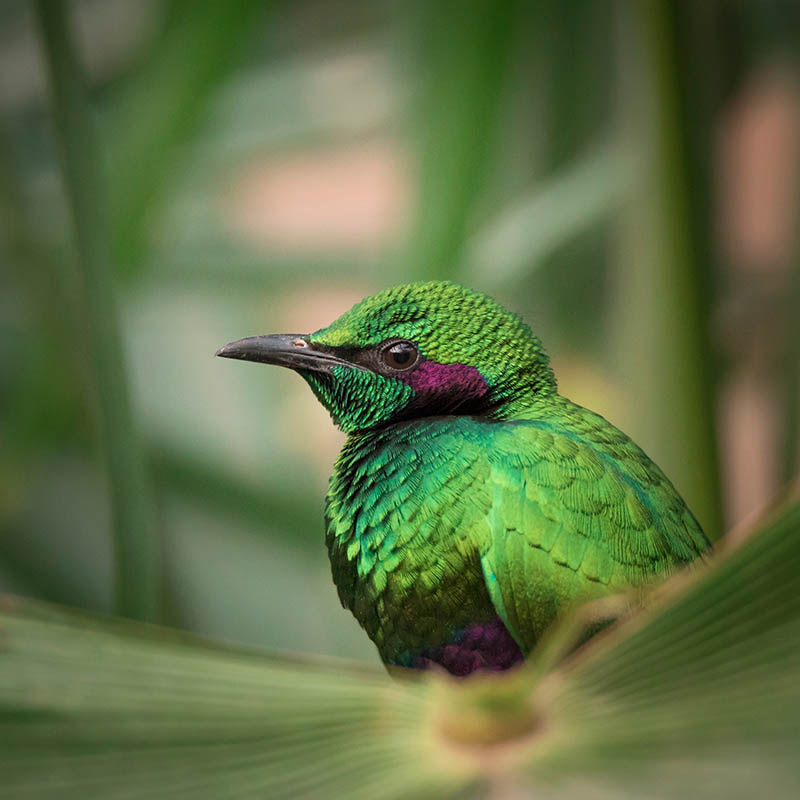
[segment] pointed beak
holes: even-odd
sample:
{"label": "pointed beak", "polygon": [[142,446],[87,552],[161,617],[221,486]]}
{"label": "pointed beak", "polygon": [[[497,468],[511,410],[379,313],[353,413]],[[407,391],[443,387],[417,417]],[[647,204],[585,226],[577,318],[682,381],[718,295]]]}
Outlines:
{"label": "pointed beak", "polygon": [[216,352],[216,356],[281,366],[296,370],[326,371],[330,367],[336,365],[359,368],[357,365],[339,357],[329,350],[316,347],[311,344],[308,335],[294,334],[279,334],[248,337],[234,341],[223,346]]}

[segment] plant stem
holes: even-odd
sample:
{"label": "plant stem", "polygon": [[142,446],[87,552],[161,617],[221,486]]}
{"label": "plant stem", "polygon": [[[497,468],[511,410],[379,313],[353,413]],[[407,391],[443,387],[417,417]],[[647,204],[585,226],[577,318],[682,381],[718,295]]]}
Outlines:
{"label": "plant stem", "polygon": [[465,3],[449,1],[421,4],[420,100],[417,110],[420,139],[420,175],[416,216],[410,239],[408,262],[412,276],[426,279],[450,277],[461,258],[475,202],[484,191],[492,156],[501,98],[506,82],[510,45],[517,9],[515,0],[481,0]]}
{"label": "plant stem", "polygon": [[87,351],[89,378],[98,444],[105,461],[110,491],[116,562],[116,609],[121,615],[144,620],[156,620],[159,606],[160,556],[154,510],[143,455],[132,414],[109,252],[104,179],[101,168],[101,154],[96,139],[77,55],[69,31],[69,19],[62,0],[37,0],[36,9],[50,80],[52,112],[59,141],[64,184],[72,220],[77,262],[75,296],[81,319],[80,340]]}
{"label": "plant stem", "polygon": [[682,74],[688,60],[682,57],[675,8],[662,0],[648,0],[639,4],[620,3],[621,65],[620,74],[623,126],[641,160],[637,186],[622,219],[616,306],[612,312],[617,334],[617,361],[637,401],[633,418],[625,426],[672,478],[712,540],[722,533],[721,509],[714,418],[715,378],[709,336],[707,284],[710,271],[707,217],[703,204],[707,196],[696,140],[692,141],[685,92],[691,76]]}

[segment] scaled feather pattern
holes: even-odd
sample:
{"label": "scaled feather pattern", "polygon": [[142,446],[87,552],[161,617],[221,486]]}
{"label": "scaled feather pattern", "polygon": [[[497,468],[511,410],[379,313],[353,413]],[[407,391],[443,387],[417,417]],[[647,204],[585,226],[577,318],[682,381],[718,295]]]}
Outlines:
{"label": "scaled feather pattern", "polygon": [[[300,339],[294,367],[348,436],[331,478],[326,507],[327,547],[340,599],[362,625],[386,664],[417,668],[436,665],[458,675],[510,668],[528,655],[558,615],[571,606],[642,585],[700,557],[710,545],[696,520],[666,476],[630,438],[602,417],[561,397],[545,350],[528,326],[490,298],[449,282],[427,282],[391,288],[361,302],[328,327]],[[308,350],[314,352],[314,369],[307,368]],[[327,358],[331,366],[320,370],[318,360]]]}

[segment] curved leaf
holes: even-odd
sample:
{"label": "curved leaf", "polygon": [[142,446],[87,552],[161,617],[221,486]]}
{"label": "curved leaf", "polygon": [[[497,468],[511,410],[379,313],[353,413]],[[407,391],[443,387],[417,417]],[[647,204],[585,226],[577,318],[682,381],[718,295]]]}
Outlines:
{"label": "curved leaf", "polygon": [[678,576],[657,592],[648,609],[598,637],[557,668],[545,671],[553,652],[535,652],[529,669],[459,681],[435,675],[399,680],[346,663],[269,657],[210,643],[155,627],[59,610],[31,601],[8,599],[0,615],[0,773],[12,797],[288,797],[441,798],[500,791],[545,797],[752,797],[756,791],[774,797],[794,797],[800,782],[800,529],[800,503],[795,501],[779,512],[739,549],[719,555],[709,571]]}

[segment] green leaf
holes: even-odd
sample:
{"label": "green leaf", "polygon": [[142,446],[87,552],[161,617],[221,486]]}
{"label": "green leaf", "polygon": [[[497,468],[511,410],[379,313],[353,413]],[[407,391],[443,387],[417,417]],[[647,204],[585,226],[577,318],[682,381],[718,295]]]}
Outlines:
{"label": "green leaf", "polygon": [[423,3],[419,5],[417,63],[420,69],[416,83],[419,87],[417,115],[420,137],[420,176],[416,217],[409,240],[408,262],[413,275],[429,279],[449,276],[460,259],[475,203],[484,191],[494,155],[493,148],[503,93],[507,85],[510,44],[515,24],[520,19],[516,0],[482,0],[465,4],[451,1],[444,3]]}
{"label": "green leaf", "polygon": [[138,265],[149,215],[159,200],[180,155],[180,149],[198,129],[214,92],[240,55],[242,45],[255,29],[255,24],[266,5],[258,0],[232,0],[223,4],[209,0],[191,3],[173,0],[168,6],[168,20],[162,35],[155,44],[143,67],[127,87],[115,111],[110,125],[112,242],[117,263],[128,268]]}
{"label": "green leaf", "polygon": [[[762,531],[733,553],[719,554],[714,570],[686,588],[683,575],[664,588],[679,592],[678,597],[658,603],[667,607],[634,620],[588,646],[580,658],[546,680],[556,686],[549,710],[559,729],[545,757],[533,756],[531,763],[542,769],[573,769],[579,764],[581,773],[664,797],[745,797],[764,791],[773,796],[789,796],[785,787],[800,782],[800,765],[796,756],[800,738],[800,506],[797,501],[772,518]],[[546,681],[539,689],[546,696]]]}
{"label": "green leaf", "polygon": [[396,786],[396,797],[420,787],[433,795],[464,782],[459,769],[441,770],[419,734],[429,690],[425,684],[391,681],[385,674],[340,664],[264,657],[214,646],[164,630],[57,611],[35,603],[9,601],[0,620],[0,770],[5,788],[14,797],[309,797],[375,797],[384,786]]}
{"label": "green leaf", "polygon": [[520,277],[545,261],[558,248],[595,224],[608,219],[616,212],[630,187],[634,168],[634,159],[605,144],[595,148],[536,187],[533,192],[505,208],[478,233],[470,244],[469,253],[463,270],[465,279],[487,286],[500,286]]}
{"label": "green leaf", "polygon": [[451,797],[503,791],[511,796],[562,797],[709,797],[796,796],[800,767],[800,509],[797,500],[778,511],[741,548],[716,556],[710,570],[679,576],[659,589],[645,610],[598,637],[566,661],[542,676],[535,653],[530,669],[461,681],[437,676],[393,680],[382,673],[339,662],[268,657],[218,646],[141,623],[108,621],[23,600],[6,600],[0,618],[0,772],[12,797],[303,797],[348,798]]}

